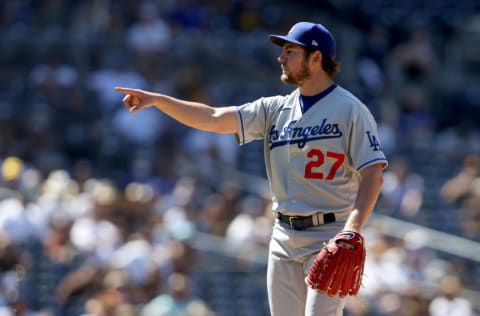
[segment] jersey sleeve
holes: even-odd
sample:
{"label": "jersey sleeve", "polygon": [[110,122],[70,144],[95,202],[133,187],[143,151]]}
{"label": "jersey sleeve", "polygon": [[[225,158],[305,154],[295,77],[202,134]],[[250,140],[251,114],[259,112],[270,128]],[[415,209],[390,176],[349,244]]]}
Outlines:
{"label": "jersey sleeve", "polygon": [[280,104],[277,101],[278,97],[269,97],[265,98],[261,98],[249,103],[243,104],[237,108],[237,123],[239,127],[238,133],[234,134],[235,140],[238,144],[243,145],[255,140],[265,139],[269,117],[274,109],[276,104]]}
{"label": "jersey sleeve", "polygon": [[356,113],[351,132],[350,145],[350,154],[354,167],[359,171],[369,166],[379,163],[383,165],[383,168],[387,168],[388,162],[382,148],[377,129],[377,125],[372,115],[365,106],[360,108],[358,112]]}

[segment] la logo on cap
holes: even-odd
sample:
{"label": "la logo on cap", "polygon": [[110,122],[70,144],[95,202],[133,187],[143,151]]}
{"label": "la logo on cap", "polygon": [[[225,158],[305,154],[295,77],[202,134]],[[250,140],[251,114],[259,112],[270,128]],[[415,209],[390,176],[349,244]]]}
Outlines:
{"label": "la logo on cap", "polygon": [[314,40],[313,39],[311,44],[315,46],[318,46],[318,43]]}

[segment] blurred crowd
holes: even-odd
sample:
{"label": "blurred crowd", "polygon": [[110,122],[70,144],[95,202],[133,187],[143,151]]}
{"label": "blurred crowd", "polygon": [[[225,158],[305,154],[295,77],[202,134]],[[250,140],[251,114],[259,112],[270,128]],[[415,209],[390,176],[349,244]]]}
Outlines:
{"label": "blurred crowd", "polygon": [[[337,81],[351,90],[370,107],[378,122],[383,146],[390,162],[376,212],[480,241],[480,89],[480,5],[474,0],[382,1],[321,1],[321,5],[308,1],[217,1],[187,0],[137,1],[5,0],[0,3],[0,238],[0,314],[30,316],[83,315],[87,316],[268,315],[262,283],[249,283],[247,291],[257,295],[235,310],[233,301],[224,303],[223,289],[214,289],[211,272],[235,273],[245,270],[262,281],[265,255],[273,220],[265,187],[261,145],[236,146],[231,136],[221,136],[190,130],[151,108],[131,116],[123,107],[114,86],[128,86],[164,92],[175,96],[220,105],[240,104],[259,97],[290,91],[279,82],[280,70],[275,60],[279,51],[267,41],[267,34],[284,32],[298,20],[318,21],[330,28],[337,38],[342,69]],[[360,296],[347,301],[346,315],[400,316],[423,315],[469,316],[478,310],[478,263],[441,254],[426,247],[380,233],[373,225],[366,232],[369,250],[365,281]],[[240,289],[240,283],[217,282]]]}

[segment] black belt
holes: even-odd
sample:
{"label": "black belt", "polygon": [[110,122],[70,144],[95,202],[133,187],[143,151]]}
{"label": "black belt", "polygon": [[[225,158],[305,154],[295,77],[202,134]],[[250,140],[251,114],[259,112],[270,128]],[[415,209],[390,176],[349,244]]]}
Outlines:
{"label": "black belt", "polygon": [[[277,217],[279,220],[281,222],[296,230],[301,230],[319,225],[331,223],[336,222],[336,218],[334,213],[316,214],[310,216],[286,215],[278,213]],[[319,220],[317,225],[314,224],[313,216],[318,216]]]}

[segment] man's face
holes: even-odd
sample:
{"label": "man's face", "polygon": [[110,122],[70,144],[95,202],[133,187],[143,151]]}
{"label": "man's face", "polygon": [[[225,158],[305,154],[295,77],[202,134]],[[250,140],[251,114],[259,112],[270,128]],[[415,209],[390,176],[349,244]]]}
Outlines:
{"label": "man's face", "polygon": [[310,78],[311,74],[308,65],[308,63],[305,57],[305,51],[301,46],[289,43],[285,43],[282,49],[282,53],[277,59],[280,64],[282,69],[281,81],[287,84],[293,84],[291,85],[301,86],[306,79]]}

